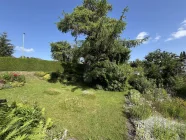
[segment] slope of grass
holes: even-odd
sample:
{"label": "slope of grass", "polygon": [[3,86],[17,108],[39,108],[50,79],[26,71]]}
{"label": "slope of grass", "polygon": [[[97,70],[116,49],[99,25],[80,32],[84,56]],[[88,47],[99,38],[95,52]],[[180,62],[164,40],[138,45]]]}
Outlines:
{"label": "slope of grass", "polygon": [[14,101],[19,102],[25,102],[31,104],[37,103],[40,107],[44,107],[46,111],[46,116],[52,118],[57,130],[62,131],[67,128],[69,137],[84,140],[90,139],[97,140],[102,139],[121,140],[125,139],[126,131],[125,123],[125,119],[122,106],[124,102],[124,93],[120,92],[114,92],[98,91],[91,89],[83,88],[76,86],[69,86],[63,85],[59,83],[54,84],[43,81],[31,75],[26,75],[27,82],[24,87],[16,88],[12,89],[0,90],[0,98],[6,98],[10,103]]}

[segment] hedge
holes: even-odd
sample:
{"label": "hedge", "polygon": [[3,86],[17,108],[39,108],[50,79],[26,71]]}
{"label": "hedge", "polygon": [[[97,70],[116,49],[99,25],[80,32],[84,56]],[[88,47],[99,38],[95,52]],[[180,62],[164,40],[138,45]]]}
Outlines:
{"label": "hedge", "polygon": [[37,59],[31,58],[20,58],[4,57],[0,57],[0,71],[48,71],[46,72],[55,71],[63,71],[63,69],[60,63],[61,62],[54,61],[50,61]]}

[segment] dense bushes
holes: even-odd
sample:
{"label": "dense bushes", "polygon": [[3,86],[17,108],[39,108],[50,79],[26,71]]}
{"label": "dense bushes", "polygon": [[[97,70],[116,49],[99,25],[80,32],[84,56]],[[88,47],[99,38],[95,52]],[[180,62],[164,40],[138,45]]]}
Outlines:
{"label": "dense bushes", "polygon": [[180,76],[176,76],[174,79],[173,89],[176,93],[178,96],[183,97],[185,98],[186,96],[186,75],[178,75]]}
{"label": "dense bushes", "polygon": [[153,81],[152,80],[148,80],[147,78],[143,76],[133,75],[133,77],[132,75],[128,81],[131,86],[135,89],[141,92],[142,93],[144,93],[149,90],[153,90],[155,87],[156,89],[156,87]]}
{"label": "dense bushes", "polygon": [[24,104],[18,104],[14,103],[10,106],[9,106],[5,104],[0,104],[0,139],[3,140],[13,140],[11,139],[18,140],[41,140],[45,138],[46,136],[46,130],[52,127],[52,124],[51,119],[46,120],[43,116],[44,111],[39,108],[36,106],[31,107],[31,106]]}
{"label": "dense bushes", "polygon": [[66,62],[68,63],[62,63],[62,65],[64,69],[64,71],[61,77],[62,80],[67,80],[69,82],[83,82],[83,74],[85,70],[83,69],[85,69],[85,65],[81,64],[79,64],[68,62],[70,63]]}
{"label": "dense bushes", "polygon": [[0,57],[0,71],[55,71],[60,70],[58,71],[63,71],[63,69],[61,65],[60,66],[60,62],[50,61],[36,59],[28,58],[23,59],[21,58],[16,58],[4,57]]}
{"label": "dense bushes", "polygon": [[94,64],[90,66],[88,70],[84,75],[84,81],[91,84],[92,85],[98,85],[102,86],[105,90],[114,91],[123,91],[124,89],[125,84],[126,80],[126,76],[124,75],[124,71],[117,65],[114,63],[107,61],[103,61]]}

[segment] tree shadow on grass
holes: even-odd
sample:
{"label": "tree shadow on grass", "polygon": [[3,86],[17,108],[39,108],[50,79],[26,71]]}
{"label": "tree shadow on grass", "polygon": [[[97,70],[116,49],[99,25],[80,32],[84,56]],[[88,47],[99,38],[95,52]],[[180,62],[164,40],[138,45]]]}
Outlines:
{"label": "tree shadow on grass", "polygon": [[74,92],[79,89],[82,90],[87,90],[93,88],[91,87],[90,87],[87,85],[81,82],[59,82],[66,85],[67,86],[73,86],[73,89],[72,87],[71,92]]}

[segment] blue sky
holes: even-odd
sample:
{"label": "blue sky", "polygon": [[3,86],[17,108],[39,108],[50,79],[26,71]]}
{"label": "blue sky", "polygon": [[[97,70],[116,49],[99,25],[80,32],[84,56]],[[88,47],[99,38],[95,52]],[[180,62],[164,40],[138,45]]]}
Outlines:
{"label": "blue sky", "polygon": [[[108,15],[115,18],[119,18],[124,7],[128,6],[130,11],[126,14],[127,18],[126,20],[127,24],[126,29],[121,36],[122,38],[131,39],[142,38],[147,35],[150,36],[150,40],[139,46],[133,49],[131,55],[131,61],[137,58],[142,59],[150,52],[155,50],[160,49],[173,52],[178,54],[182,51],[186,51],[186,0],[140,0],[108,0],[113,6],[113,11]],[[55,23],[59,21],[59,17],[60,17],[63,10],[66,12],[72,12],[77,5],[81,4],[82,0],[15,0],[1,0],[0,9],[0,33],[7,32],[12,42],[16,47],[15,52],[13,56],[20,57],[22,53],[22,34],[26,32],[25,41],[25,49],[24,55],[30,57],[35,57],[49,60],[51,59],[50,46],[50,42],[54,42],[64,40],[71,42],[73,42],[74,38],[72,38],[70,34],[64,34],[57,30]]]}

